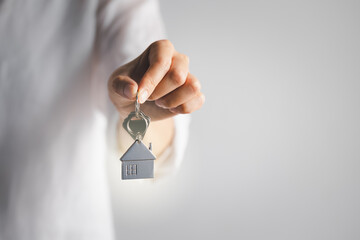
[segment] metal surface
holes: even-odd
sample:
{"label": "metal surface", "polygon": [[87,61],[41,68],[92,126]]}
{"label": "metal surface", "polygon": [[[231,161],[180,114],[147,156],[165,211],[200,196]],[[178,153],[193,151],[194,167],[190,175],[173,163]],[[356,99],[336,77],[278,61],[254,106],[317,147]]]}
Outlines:
{"label": "metal surface", "polygon": [[124,119],[123,126],[124,128],[130,135],[134,140],[142,140],[150,123],[150,117],[146,116],[143,112],[139,110],[138,113],[134,112],[131,112],[125,120]]}
{"label": "metal surface", "polygon": [[154,161],[156,158],[148,148],[140,141],[136,140],[124,154],[121,158],[122,164],[122,179],[136,179],[149,178],[153,178],[154,174]]}
{"label": "metal surface", "polygon": [[124,129],[129,133],[134,140],[142,140],[150,123],[151,119],[140,110],[140,104],[138,98],[138,92],[137,92],[135,104],[135,111],[130,113],[124,121],[123,124]]}

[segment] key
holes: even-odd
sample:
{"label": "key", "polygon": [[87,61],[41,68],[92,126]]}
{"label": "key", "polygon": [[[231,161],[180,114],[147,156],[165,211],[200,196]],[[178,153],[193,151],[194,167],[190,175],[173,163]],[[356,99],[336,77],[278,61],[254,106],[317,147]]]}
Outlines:
{"label": "key", "polygon": [[150,123],[151,119],[140,110],[140,105],[138,99],[138,95],[137,93],[135,104],[135,111],[130,113],[124,121],[123,126],[125,129],[135,141],[123,155],[120,159],[122,162],[122,180],[135,179],[139,179],[154,178],[154,161],[156,158],[152,152],[152,146],[150,142],[149,148],[145,146],[142,140]]}

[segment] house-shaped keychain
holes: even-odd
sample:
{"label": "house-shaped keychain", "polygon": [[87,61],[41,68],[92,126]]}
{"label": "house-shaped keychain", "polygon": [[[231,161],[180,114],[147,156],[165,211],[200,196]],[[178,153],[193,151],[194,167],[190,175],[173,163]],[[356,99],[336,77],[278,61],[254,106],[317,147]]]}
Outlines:
{"label": "house-shaped keychain", "polygon": [[140,140],[136,140],[124,154],[120,159],[122,162],[122,180],[128,179],[132,179],[153,178],[154,176],[154,161],[156,158],[151,151],[151,142],[149,148],[149,150]]}

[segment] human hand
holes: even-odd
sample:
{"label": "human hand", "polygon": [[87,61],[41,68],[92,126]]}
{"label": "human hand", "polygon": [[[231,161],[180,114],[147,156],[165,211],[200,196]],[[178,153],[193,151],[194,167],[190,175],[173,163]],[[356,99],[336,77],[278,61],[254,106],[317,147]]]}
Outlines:
{"label": "human hand", "polygon": [[189,61],[187,56],[180,53],[175,50],[171,42],[167,40],[161,40],[153,43],[137,58],[114,71],[108,82],[109,96],[119,112],[121,117],[124,118],[132,111],[134,111],[134,103],[137,91],[139,91],[139,102],[142,104],[140,109],[154,121],[168,118],[178,114],[183,114],[190,113],[200,108],[204,102],[204,96],[200,90],[200,84],[196,77],[189,73]]}

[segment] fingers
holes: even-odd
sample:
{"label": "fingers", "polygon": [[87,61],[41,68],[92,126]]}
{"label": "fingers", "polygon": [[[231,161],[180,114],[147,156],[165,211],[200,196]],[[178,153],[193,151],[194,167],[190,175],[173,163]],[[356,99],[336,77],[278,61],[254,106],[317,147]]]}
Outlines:
{"label": "fingers", "polygon": [[201,93],[200,94],[195,96],[189,101],[176,107],[176,108],[169,109],[170,112],[175,113],[188,114],[193,112],[199,109],[204,104],[205,100],[205,96]]}
{"label": "fingers", "polygon": [[166,40],[162,40],[154,43],[150,46],[149,51],[148,60],[149,58],[149,67],[139,84],[139,99],[140,103],[144,103],[153,92],[158,84],[164,77],[169,70],[171,65],[174,52],[174,48],[170,41]]}
{"label": "fingers", "polygon": [[179,111],[176,113],[189,113],[198,109],[202,105],[204,101],[204,97],[200,91],[201,86],[199,82],[196,77],[189,73],[185,83],[185,84],[170,93],[159,99],[154,102],[159,107],[166,109],[176,109],[173,111]]}
{"label": "fingers", "polygon": [[187,56],[177,52],[168,40],[162,40],[154,43],[137,58],[117,69],[112,75],[108,83],[109,94],[111,99],[117,108],[121,115],[125,116],[131,111],[133,111],[137,91],[139,91],[139,102],[143,104],[142,108],[152,119],[159,120],[173,116],[179,113],[190,113],[200,108],[205,100],[204,96],[200,91],[200,83],[193,75],[189,73],[189,60]]}
{"label": "fingers", "polygon": [[175,53],[174,58],[173,56],[172,63],[170,69],[165,76],[161,81],[156,87],[154,91],[149,98],[149,100],[156,100],[164,96],[170,92],[183,85],[186,81],[189,71],[189,60],[187,56],[183,54],[177,53]]}
{"label": "fingers", "polygon": [[121,75],[119,75],[109,81],[108,86],[109,92],[111,99],[116,100],[116,102],[126,102],[135,100],[138,87],[136,82],[134,80],[127,76]]}

